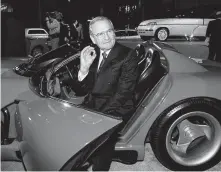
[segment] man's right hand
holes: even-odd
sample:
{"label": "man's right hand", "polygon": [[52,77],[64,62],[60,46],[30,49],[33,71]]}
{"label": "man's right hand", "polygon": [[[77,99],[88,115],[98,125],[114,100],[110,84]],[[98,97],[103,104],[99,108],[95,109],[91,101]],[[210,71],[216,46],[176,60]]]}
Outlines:
{"label": "man's right hand", "polygon": [[80,71],[83,75],[88,73],[89,71],[89,69],[94,60],[96,56],[96,52],[94,48],[95,47],[88,46],[86,47],[81,51],[80,62]]}

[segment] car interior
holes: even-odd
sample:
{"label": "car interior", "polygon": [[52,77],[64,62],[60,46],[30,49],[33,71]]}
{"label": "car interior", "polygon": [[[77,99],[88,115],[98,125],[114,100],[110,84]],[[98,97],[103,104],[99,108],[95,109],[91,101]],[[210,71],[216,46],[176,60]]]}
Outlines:
{"label": "car interior", "polygon": [[150,92],[160,79],[161,77],[165,75],[166,72],[164,67],[161,65],[160,56],[159,52],[151,48],[146,52],[145,53],[145,49],[143,45],[138,45],[135,50],[139,52],[137,56],[141,58],[138,64],[139,64],[140,76],[137,83],[135,90],[134,101],[137,108],[141,102],[146,95]]}
{"label": "car interior", "polygon": [[[141,103],[146,97],[154,88],[155,86],[160,80],[167,72],[167,71],[161,62],[161,56],[159,51],[153,47],[149,47],[147,48],[143,46],[145,45],[139,44],[138,44],[134,50],[135,52],[136,50],[136,57],[140,59],[138,64],[139,66],[139,70],[140,76],[138,79],[134,94],[134,96],[133,100],[136,107],[137,108],[139,107]],[[54,68],[54,72],[58,78],[62,77],[65,75],[69,77],[70,79],[73,78],[72,74],[78,73],[75,71],[78,71],[79,67],[80,60],[79,60],[78,56],[72,56],[68,58]],[[57,98],[68,101],[75,105],[79,105],[79,102],[80,104],[83,100],[84,95],[77,93],[73,92],[70,88],[65,85],[61,85],[61,93]],[[132,114],[127,116],[129,118],[124,120],[128,121],[134,115]],[[82,101],[79,101],[80,98]]]}

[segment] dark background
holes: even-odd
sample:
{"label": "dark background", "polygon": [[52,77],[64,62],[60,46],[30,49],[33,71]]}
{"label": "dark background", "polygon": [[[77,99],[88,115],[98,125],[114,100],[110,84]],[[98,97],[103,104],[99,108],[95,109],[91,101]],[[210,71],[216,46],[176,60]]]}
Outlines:
{"label": "dark background", "polygon": [[69,23],[73,19],[79,19],[82,23],[86,23],[87,20],[91,18],[99,15],[103,15],[108,17],[112,20],[114,25],[116,29],[123,29],[127,26],[134,29],[142,21],[146,19],[167,17],[171,17],[183,10],[186,10],[204,5],[211,4],[215,4],[214,7],[218,4],[221,4],[221,0],[2,0],[2,4],[7,2],[12,8],[14,12],[2,12],[1,29],[2,45],[2,56],[25,56],[25,49],[24,32],[25,28],[37,28],[41,27],[46,28],[44,20],[46,12],[55,11],[55,10],[63,13],[64,18],[65,22]]}

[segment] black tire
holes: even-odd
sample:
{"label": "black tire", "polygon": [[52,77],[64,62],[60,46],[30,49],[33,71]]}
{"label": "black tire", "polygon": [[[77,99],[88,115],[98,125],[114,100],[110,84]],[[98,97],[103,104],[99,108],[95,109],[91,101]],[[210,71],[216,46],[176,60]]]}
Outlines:
{"label": "black tire", "polygon": [[[180,171],[199,171],[206,170],[214,166],[221,161],[221,155],[221,104],[216,100],[208,98],[191,98],[179,102],[174,105],[161,114],[155,122],[152,127],[151,136],[150,140],[151,146],[156,157],[164,166],[171,170]],[[182,149],[185,144],[181,144],[181,140],[189,144],[186,149]],[[200,132],[201,128],[204,132],[204,135]],[[206,131],[211,131],[207,133],[209,137],[207,139]],[[195,133],[198,137],[193,138]],[[196,125],[196,129],[194,128]],[[186,140],[190,139],[190,141]]]}
{"label": "black tire", "polygon": [[34,57],[35,59],[35,57],[43,55],[43,48],[41,47],[37,47],[33,48],[31,53],[32,57]]}
{"label": "black tire", "polygon": [[169,35],[169,30],[166,28],[160,28],[156,31],[155,35],[155,39],[158,41],[166,41],[168,39]]}

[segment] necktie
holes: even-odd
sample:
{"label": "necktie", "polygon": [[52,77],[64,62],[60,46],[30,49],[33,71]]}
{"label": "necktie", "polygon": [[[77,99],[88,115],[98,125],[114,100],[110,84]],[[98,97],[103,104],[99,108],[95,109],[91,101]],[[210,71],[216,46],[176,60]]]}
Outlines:
{"label": "necktie", "polygon": [[104,51],[102,54],[103,58],[100,64],[98,71],[99,72],[103,65],[107,57],[107,55]]}

